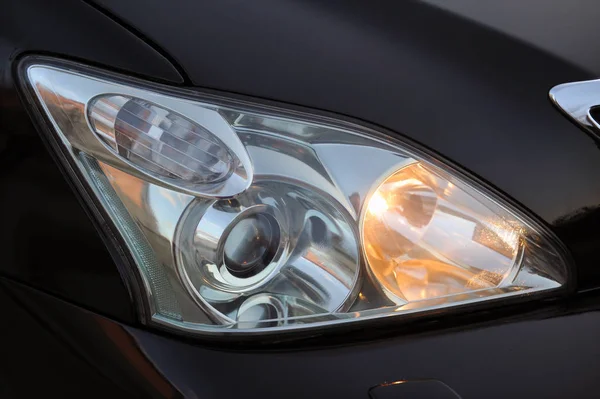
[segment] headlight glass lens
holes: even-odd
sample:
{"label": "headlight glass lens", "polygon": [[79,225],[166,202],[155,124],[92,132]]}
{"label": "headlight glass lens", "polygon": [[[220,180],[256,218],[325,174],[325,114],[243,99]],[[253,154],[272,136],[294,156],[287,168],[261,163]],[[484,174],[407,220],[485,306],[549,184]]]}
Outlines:
{"label": "headlight glass lens", "polygon": [[453,170],[391,138],[361,126],[213,96],[142,84],[82,66],[42,59],[25,62],[24,73],[29,88],[53,126],[57,144],[79,172],[103,211],[109,216],[138,269],[147,295],[143,298],[152,322],[191,332],[206,333],[225,332],[246,333],[254,331],[308,328],[357,320],[401,315],[492,299],[558,289],[567,284],[568,266],[559,243],[530,219]]}

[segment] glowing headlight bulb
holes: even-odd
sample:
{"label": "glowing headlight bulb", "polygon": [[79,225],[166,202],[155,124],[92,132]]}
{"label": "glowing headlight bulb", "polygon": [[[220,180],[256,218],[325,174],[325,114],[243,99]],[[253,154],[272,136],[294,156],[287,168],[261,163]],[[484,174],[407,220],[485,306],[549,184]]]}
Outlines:
{"label": "glowing headlight bulb", "polygon": [[435,298],[485,288],[497,287],[515,266],[520,245],[518,240],[513,239],[519,235],[510,224],[506,223],[491,210],[449,181],[420,164],[414,164],[397,171],[387,178],[372,194],[363,217],[362,234],[365,255],[373,275],[391,299],[399,303]]}

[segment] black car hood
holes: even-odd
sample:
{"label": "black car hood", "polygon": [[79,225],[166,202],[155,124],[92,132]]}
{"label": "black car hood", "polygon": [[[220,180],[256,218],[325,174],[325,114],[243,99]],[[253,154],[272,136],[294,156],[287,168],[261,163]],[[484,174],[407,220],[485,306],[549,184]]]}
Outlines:
{"label": "black car hood", "polygon": [[600,52],[595,51],[594,41],[600,36],[600,27],[598,23],[600,16],[600,6],[596,0],[581,0],[575,1],[553,0],[503,1],[455,0],[451,1],[443,0],[425,0],[428,4],[433,4],[461,16],[501,32],[506,35],[522,41],[530,46],[539,48],[596,75],[600,75]]}
{"label": "black car hood", "polygon": [[[339,113],[380,125],[411,138],[463,166],[514,198],[550,224],[558,223],[600,204],[600,179],[595,178],[600,168],[600,154],[594,142],[553,108],[548,99],[548,90],[556,84],[593,78],[600,73],[600,52],[594,55],[565,43],[564,29],[552,30],[552,21],[562,21],[564,5],[552,4],[552,11],[535,18],[535,8],[522,10],[523,5],[485,7],[466,0],[453,3],[455,14],[420,2],[395,2],[266,0],[259,2],[220,1],[216,2],[151,0],[126,2],[115,0],[97,0],[98,6],[116,17],[162,48],[177,62],[189,85],[237,93]],[[579,45],[592,48],[600,32],[600,24],[588,24],[584,26],[570,26]],[[600,8],[590,2],[588,14]],[[431,0],[447,8],[444,2]]]}

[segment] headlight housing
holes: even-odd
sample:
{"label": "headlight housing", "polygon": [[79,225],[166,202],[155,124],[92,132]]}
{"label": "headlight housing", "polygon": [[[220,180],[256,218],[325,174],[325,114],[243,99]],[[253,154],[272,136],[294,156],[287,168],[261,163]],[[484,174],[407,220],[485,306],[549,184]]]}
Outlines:
{"label": "headlight housing", "polygon": [[559,289],[568,283],[568,263],[560,243],[547,231],[514,207],[451,167],[402,142],[368,128],[350,123],[216,96],[150,85],[78,65],[39,58],[22,63],[23,79],[53,127],[55,140],[113,223],[143,280],[144,299],[150,322],[194,333],[246,333],[306,328],[373,318],[387,317]]}

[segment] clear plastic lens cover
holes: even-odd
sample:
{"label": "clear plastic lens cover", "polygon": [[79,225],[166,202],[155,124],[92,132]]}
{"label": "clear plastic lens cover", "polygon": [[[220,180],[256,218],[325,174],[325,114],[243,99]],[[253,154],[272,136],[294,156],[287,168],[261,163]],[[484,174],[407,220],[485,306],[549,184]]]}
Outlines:
{"label": "clear plastic lens cover", "polygon": [[98,97],[89,104],[88,115],[92,128],[107,145],[117,154],[144,169],[152,171],[163,177],[173,179],[175,184],[181,181],[204,184],[222,181],[228,177],[236,167],[237,161],[231,154],[223,142],[201,126],[155,104],[139,99],[108,95]]}
{"label": "clear plastic lens cover", "polygon": [[145,302],[153,322],[192,332],[245,332],[303,328],[418,312],[493,299],[558,289],[567,283],[568,266],[559,243],[534,222],[459,173],[393,139],[366,128],[342,122],[196,93],[177,93],[167,88],[151,87],[89,69],[84,73],[65,66],[37,61],[26,64],[27,83],[54,127],[56,138],[118,230],[144,282]]}

